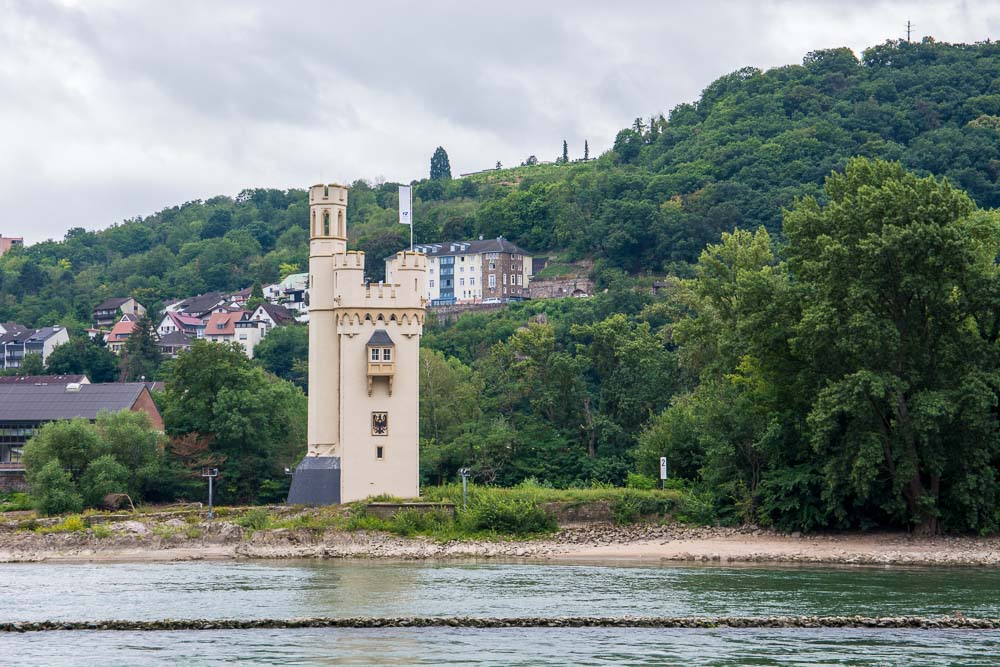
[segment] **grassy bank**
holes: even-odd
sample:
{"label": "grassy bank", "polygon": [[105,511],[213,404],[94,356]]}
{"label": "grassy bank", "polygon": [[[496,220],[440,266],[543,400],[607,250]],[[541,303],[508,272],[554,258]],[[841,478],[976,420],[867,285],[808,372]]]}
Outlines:
{"label": "grassy bank", "polygon": [[[234,523],[243,528],[246,536],[265,530],[307,530],[320,534],[330,531],[378,530],[402,536],[424,536],[443,541],[459,539],[495,539],[543,537],[554,533],[562,519],[578,510],[592,514],[596,512],[617,524],[629,524],[641,521],[699,523],[710,523],[709,505],[696,493],[682,487],[669,488],[664,490],[602,487],[575,489],[552,489],[528,483],[512,488],[495,488],[470,484],[464,508],[462,486],[457,484],[424,488],[420,501],[443,504],[440,508],[401,510],[390,518],[376,516],[367,510],[368,501],[332,507],[310,508],[267,507],[245,508],[216,507],[216,520]],[[96,537],[107,537],[112,532],[98,519],[102,513],[89,509],[81,515],[71,515],[47,521],[25,518],[19,522],[18,529],[46,533],[92,531]],[[171,530],[188,534],[204,519],[201,511],[155,512],[155,507],[139,507],[129,518],[151,521],[154,534],[160,535],[160,520],[172,516],[182,518],[188,525]],[[405,503],[408,499],[380,496],[369,501]],[[26,505],[23,497],[7,504],[20,508]]]}

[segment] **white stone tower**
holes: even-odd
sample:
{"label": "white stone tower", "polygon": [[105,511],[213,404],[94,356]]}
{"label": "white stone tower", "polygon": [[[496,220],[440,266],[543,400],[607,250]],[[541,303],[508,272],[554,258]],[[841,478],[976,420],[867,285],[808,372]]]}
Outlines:
{"label": "white stone tower", "polygon": [[331,184],[310,187],[309,342],[308,453],[296,469],[288,500],[289,504],[331,504],[360,500],[373,495],[387,494],[415,498],[419,493],[419,344],[425,315],[427,260],[422,253],[400,252],[390,263],[391,283],[365,284],[365,253],[347,251],[346,213],[348,188]]}

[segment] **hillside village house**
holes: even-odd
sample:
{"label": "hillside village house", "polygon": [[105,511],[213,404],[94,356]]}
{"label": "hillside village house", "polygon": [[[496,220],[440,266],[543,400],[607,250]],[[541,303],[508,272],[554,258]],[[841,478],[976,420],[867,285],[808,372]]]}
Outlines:
{"label": "hillside village house", "polygon": [[114,326],[105,338],[107,348],[116,354],[120,354],[124,347],[128,339],[132,334],[135,328],[138,317],[134,315],[125,314]]}
{"label": "hillside village house", "polygon": [[122,315],[128,315],[134,319],[137,319],[147,312],[145,308],[131,297],[117,297],[108,299],[96,307],[93,312],[93,319],[97,329],[110,329]]}
{"label": "hillside village house", "polygon": [[194,338],[183,332],[177,330],[157,336],[157,345],[162,356],[169,359],[175,359],[181,352],[190,350]]}
{"label": "hillside village house", "polygon": [[74,382],[66,383],[39,383],[14,382],[0,384],[0,491],[25,490],[24,466],[21,461],[24,445],[42,425],[48,422],[79,417],[93,421],[97,418],[98,413],[105,410],[114,412],[125,410],[146,412],[155,429],[163,431],[163,420],[151,396],[146,383],[108,383],[94,384]]}
{"label": "hillside village house", "polygon": [[206,321],[198,317],[168,311],[165,312],[156,329],[157,336],[162,337],[175,332],[180,332],[190,337],[198,339],[203,338],[206,325]]}
{"label": "hillside village house", "polygon": [[23,247],[24,243],[22,237],[5,237],[0,234],[0,257],[15,247]]}
{"label": "hillside village house", "polygon": [[30,329],[14,323],[0,324],[0,369],[15,369],[20,367],[25,356],[29,354],[39,354],[44,363],[52,352],[57,346],[69,341],[68,331],[63,327],[46,327],[39,329]]}
{"label": "hillside village house", "polygon": [[[442,305],[470,303],[495,303],[528,298],[531,267],[531,257],[523,250],[503,237],[492,239],[416,245],[414,249],[427,255],[429,265],[427,287],[427,297],[433,305]],[[386,280],[391,284],[395,282],[386,259]]]}

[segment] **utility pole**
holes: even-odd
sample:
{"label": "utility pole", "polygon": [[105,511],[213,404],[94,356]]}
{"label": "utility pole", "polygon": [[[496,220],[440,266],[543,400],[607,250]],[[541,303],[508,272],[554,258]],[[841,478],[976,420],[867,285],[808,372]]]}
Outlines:
{"label": "utility pole", "polygon": [[201,476],[208,479],[208,499],[209,501],[207,518],[210,519],[214,518],[213,507],[213,481],[218,475],[218,468],[204,468]]}
{"label": "utility pole", "polygon": [[907,43],[911,43],[911,36],[912,28],[915,27],[908,19],[907,24],[906,35],[906,39]]}

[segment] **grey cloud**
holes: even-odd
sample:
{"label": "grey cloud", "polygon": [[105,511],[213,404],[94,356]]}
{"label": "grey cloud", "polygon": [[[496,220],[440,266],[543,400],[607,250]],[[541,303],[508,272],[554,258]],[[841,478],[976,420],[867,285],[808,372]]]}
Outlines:
{"label": "grey cloud", "polygon": [[[398,181],[422,176],[435,145],[447,147],[455,172],[484,168],[498,159],[510,165],[533,153],[543,159],[556,157],[565,138],[576,155],[588,139],[593,155],[609,147],[617,131],[636,117],[664,111],[694,98],[714,79],[745,65],[765,67],[797,62],[810,49],[846,45],[857,49],[899,36],[907,17],[945,41],[975,41],[997,29],[1000,9],[991,2],[813,1],[622,2],[510,0],[504,3],[379,1],[364,3],[236,1],[228,2],[56,2],[0,0],[5,19],[0,26],[0,174],[0,220],[29,222],[4,225],[0,233],[60,237],[69,226],[97,227],[193,198],[236,192],[244,186],[300,186],[321,176],[349,180],[381,174]],[[48,181],[58,180],[86,213],[79,222],[43,214]]]}

